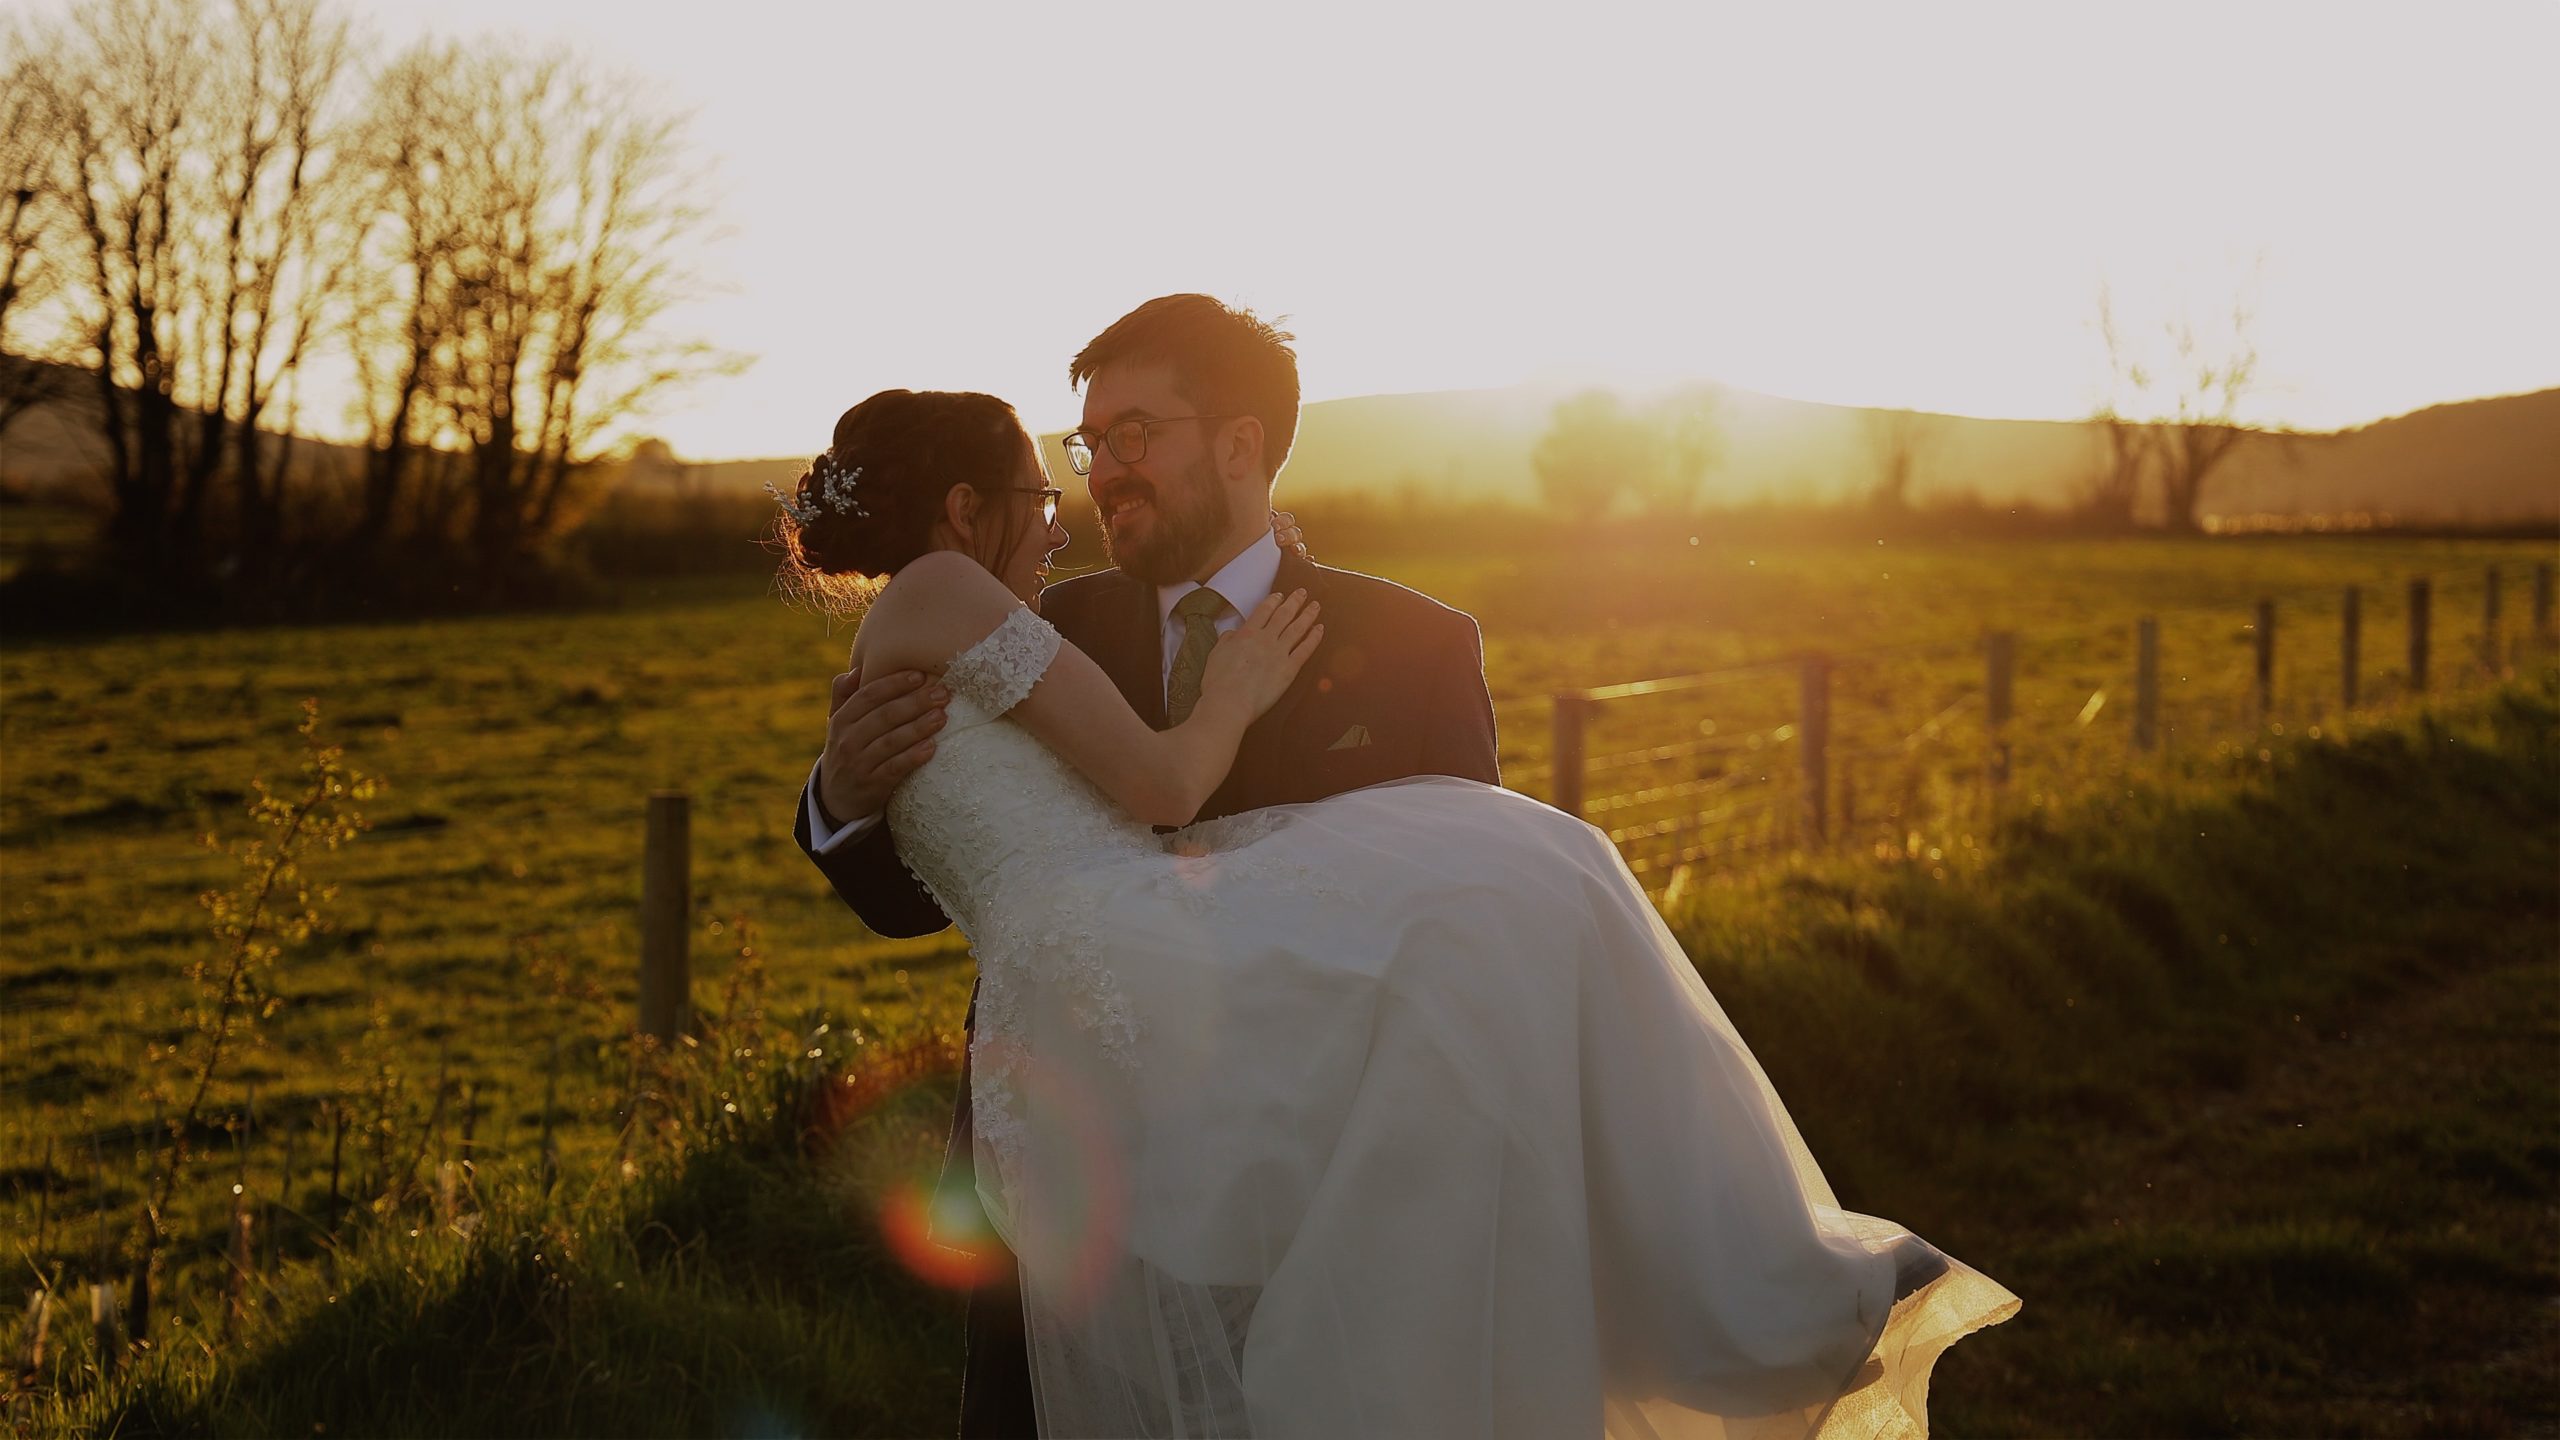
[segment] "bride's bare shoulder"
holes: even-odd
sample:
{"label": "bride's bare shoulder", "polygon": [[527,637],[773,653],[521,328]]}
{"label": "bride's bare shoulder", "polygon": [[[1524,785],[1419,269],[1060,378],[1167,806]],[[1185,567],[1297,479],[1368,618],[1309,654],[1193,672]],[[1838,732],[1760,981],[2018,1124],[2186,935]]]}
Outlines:
{"label": "bride's bare shoulder", "polygon": [[936,672],[1003,622],[1022,603],[997,578],[968,556],[950,550],[925,553],[901,568],[875,598],[862,620],[858,643],[866,673],[913,669]]}

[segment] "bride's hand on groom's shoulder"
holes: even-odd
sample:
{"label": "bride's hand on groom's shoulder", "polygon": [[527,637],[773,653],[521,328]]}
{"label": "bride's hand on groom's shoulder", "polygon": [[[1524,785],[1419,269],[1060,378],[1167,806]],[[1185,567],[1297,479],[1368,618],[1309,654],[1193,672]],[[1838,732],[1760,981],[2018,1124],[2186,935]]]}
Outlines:
{"label": "bride's hand on groom's shoulder", "polygon": [[1303,533],[1293,512],[1274,510],[1272,514],[1272,527],[1276,543],[1285,552],[1293,552],[1300,560],[1312,560]]}
{"label": "bride's hand on groom's shoulder", "polygon": [[1223,636],[1211,652],[1203,675],[1202,696],[1232,696],[1257,718],[1276,704],[1320,641],[1324,628],[1317,621],[1319,606],[1299,589],[1286,596],[1275,594],[1264,598],[1236,629]]}

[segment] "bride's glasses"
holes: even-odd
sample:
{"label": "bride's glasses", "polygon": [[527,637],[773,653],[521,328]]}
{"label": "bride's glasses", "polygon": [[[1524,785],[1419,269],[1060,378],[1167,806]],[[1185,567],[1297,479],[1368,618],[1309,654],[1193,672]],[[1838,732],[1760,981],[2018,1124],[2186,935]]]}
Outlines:
{"label": "bride's glasses", "polygon": [[1028,493],[1038,497],[1040,518],[1043,525],[1055,524],[1064,491],[1057,487],[1014,487],[1017,493]]}
{"label": "bride's glasses", "polygon": [[[1147,451],[1149,432],[1156,426],[1187,421],[1221,421],[1240,416],[1229,414],[1123,420],[1105,428],[1098,437],[1102,446],[1121,464],[1136,464],[1143,460]],[[1088,475],[1091,471],[1097,437],[1093,433],[1079,429],[1063,436],[1063,444],[1075,474]]]}

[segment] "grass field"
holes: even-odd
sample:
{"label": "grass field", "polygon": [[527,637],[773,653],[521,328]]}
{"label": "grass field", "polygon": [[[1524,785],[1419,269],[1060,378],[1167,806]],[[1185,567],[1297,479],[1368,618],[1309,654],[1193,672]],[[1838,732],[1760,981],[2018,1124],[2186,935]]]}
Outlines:
{"label": "grass field", "polygon": [[[328,1105],[359,1115],[347,1189],[455,1154],[523,1174],[549,1109],[572,1187],[608,1170],[635,1081],[629,1053],[643,798],[664,786],[692,794],[696,991],[708,1011],[760,1008],[803,1034],[823,1016],[872,1045],[951,1033],[964,1007],[969,967],[952,939],[886,943],[862,933],[789,841],[790,809],[821,729],[826,685],[850,636],[747,585],[704,580],[636,595],[624,608],[580,614],[8,643],[0,658],[0,857],[9,923],[0,946],[0,1214],[20,1243],[27,1264],[85,1274],[99,1214],[127,1225],[194,988],[185,969],[215,949],[198,897],[235,873],[198,835],[243,833],[252,777],[291,778],[301,697],[318,699],[323,731],[388,788],[363,806],[373,830],[312,864],[328,926],[281,957],[276,1011],[216,1095],[223,1116],[242,1113],[256,1085],[257,1125],[215,1131],[217,1160],[173,1206],[174,1231],[207,1275],[238,1174],[271,1199],[290,1144],[299,1148],[290,1207],[312,1212]],[[2399,607],[2408,577],[2436,575],[2436,690],[2477,689],[2484,567],[2504,566],[2508,645],[2525,630],[2529,564],[2554,558],[2551,545],[2386,539],[1741,548],[1666,536],[1658,547],[1503,555],[1330,554],[1321,559],[1390,575],[1475,612],[1484,625],[1507,772],[1523,790],[1549,791],[1549,693],[1825,650],[1841,656],[1833,702],[1842,752],[1876,754],[1852,849],[1923,857],[1960,878],[1999,863],[1978,737],[1958,729],[1982,683],[1979,635],[1996,627],[2021,633],[2010,816],[2130,785],[2202,788],[2249,782],[2285,746],[2270,726],[2355,731],[2383,721],[2337,713],[2335,594],[2365,586],[2367,693],[2387,708],[2401,699]],[[1781,670],[1686,696],[1614,705],[1593,728],[1593,754],[1775,732],[1793,717],[1794,673]],[[2127,742],[2133,618],[2161,615],[2166,756],[2135,762]],[[2282,598],[2276,711],[2257,717],[2248,698],[2252,601]],[[2234,1240],[2206,1209],[2139,1211],[2208,1269],[2227,1243],[2284,1247],[2277,1231]],[[2452,1027],[2515,1010],[2518,970],[2440,1004]],[[1693,783],[1713,783],[1747,764],[1720,751],[1665,762]],[[884,1145],[908,1169],[930,1162],[929,1122]],[[1595,798],[1656,783],[1657,765],[1594,778]],[[1821,1153],[1897,1152],[1852,1128]],[[1984,1401],[1982,1428],[2034,1433],[2018,1415]],[[2262,1193],[2281,1177],[2274,1146],[2251,1153]],[[1765,767],[1769,815],[1786,811],[1783,764]],[[1680,906],[1732,898],[1702,875]],[[1937,739],[1906,746],[1916,724],[1954,712]],[[757,990],[724,1000],[750,949]],[[1949,1241],[1963,1251],[1962,1197],[1949,1189]],[[2548,1203],[2548,1166],[2517,1182]],[[278,1245],[310,1249],[288,1213]],[[1695,920],[1683,934],[1710,943],[1721,929]],[[2094,1079],[2082,1106],[2117,1105]]]}
{"label": "grass field", "polygon": [[[1670,922],[1766,1062],[1845,1200],[1912,1223],[2026,1295],[2023,1316],[1957,1349],[1932,1397],[1942,1433],[2006,1435],[2537,1435],[2560,1417],[2547,1381],[2560,1352],[2547,1217],[2560,1180],[2560,957],[2551,946],[2560,832],[2560,673],[2333,744],[2292,743],[2210,785],[2141,785],[2003,821],[1982,861],[1944,868],[1821,857],[1705,886],[1671,907]],[[343,1264],[287,1266],[271,1284],[275,1315],[209,1360],[167,1345],[104,1394],[29,1395],[16,1412],[39,1433],[945,1434],[957,1381],[956,1307],[900,1264],[899,1172],[927,1163],[948,1089],[927,1079],[813,1116],[803,1086],[763,1090],[729,1121],[700,1089],[691,1143],[577,1203],[536,1207],[523,1184],[499,1186],[483,1210],[438,1227],[414,1208],[367,1232]]]}

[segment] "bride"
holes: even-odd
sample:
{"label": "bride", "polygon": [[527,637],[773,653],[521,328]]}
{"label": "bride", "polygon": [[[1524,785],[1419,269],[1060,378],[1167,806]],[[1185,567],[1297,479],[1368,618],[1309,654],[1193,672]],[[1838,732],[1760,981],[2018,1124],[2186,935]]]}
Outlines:
{"label": "bride", "polygon": [[1057,1436],[1718,1437],[1920,1433],[1931,1365],[1955,1339],[2016,1312],[2013,1295],[1889,1222],[1841,1210],[1759,1067],[1606,839],[1579,818],[1469,779],[1413,778],[1185,828],[1225,775],[1242,735],[1323,643],[1323,618],[1302,594],[1269,597],[1211,651],[1189,718],[1159,733],[1038,612],[1047,555],[1066,541],[1036,443],[1024,432],[1009,474],[820,458],[785,501],[784,536],[801,579],[862,596],[857,667],[935,672],[953,697],[936,751],[890,799],[898,853],[970,939],[981,977],[972,1064],[977,1186],[988,1217],[1019,1259],[1039,1427]]}

